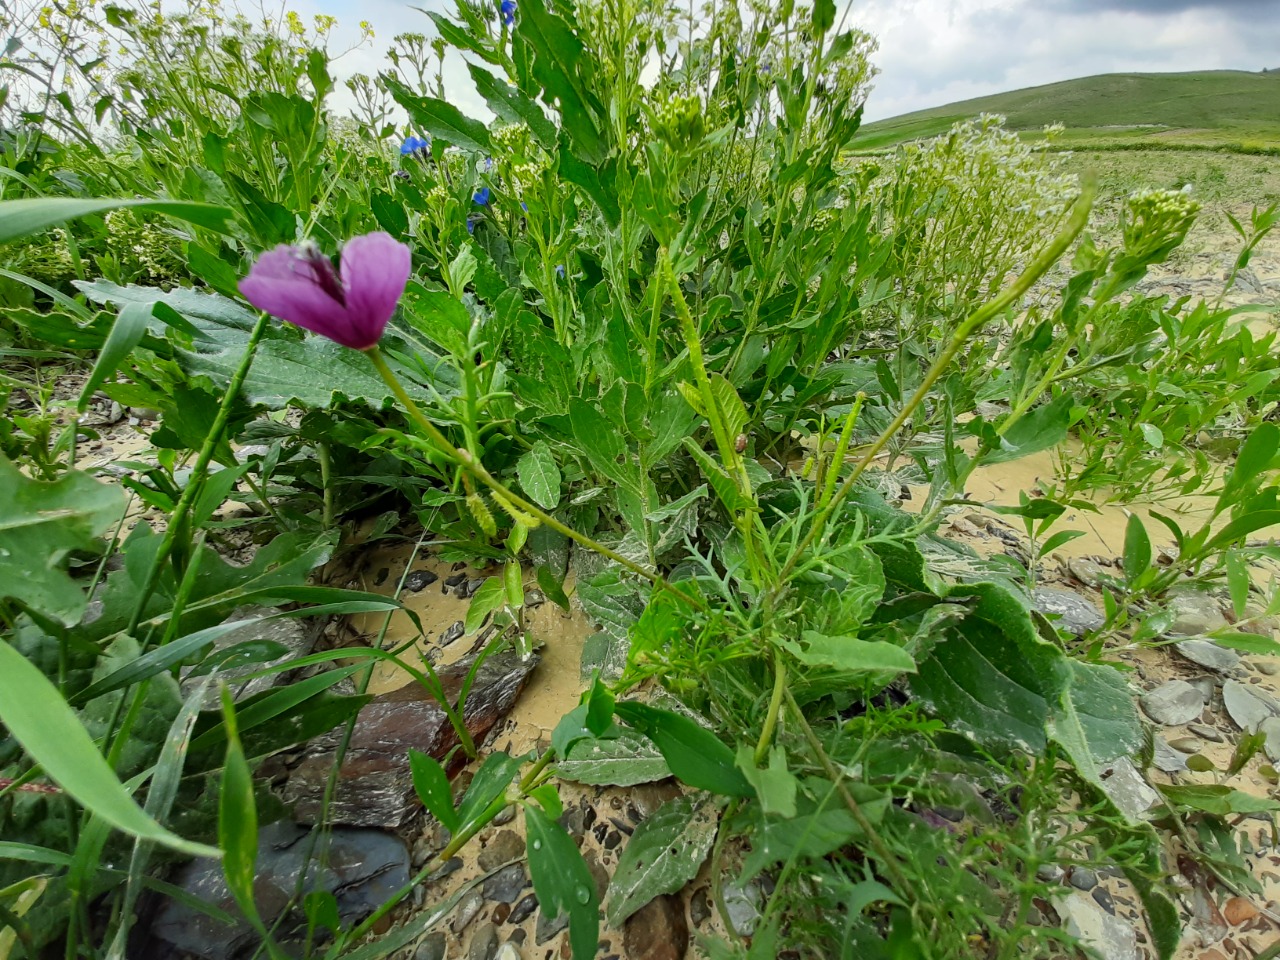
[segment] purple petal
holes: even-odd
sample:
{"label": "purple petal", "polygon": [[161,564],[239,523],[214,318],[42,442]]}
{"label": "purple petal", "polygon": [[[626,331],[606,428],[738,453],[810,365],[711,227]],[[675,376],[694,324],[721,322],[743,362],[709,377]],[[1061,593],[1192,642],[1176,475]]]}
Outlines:
{"label": "purple petal", "polygon": [[351,327],[352,347],[366,349],[377,343],[394,311],[411,272],[411,254],[409,248],[382,231],[352,238],[344,247],[341,254],[340,273],[346,292],[346,301]]}
{"label": "purple petal", "polygon": [[247,277],[238,284],[241,294],[256,308],[298,326],[330,338],[349,346],[348,333],[351,327],[347,309],[324,290],[316,278],[314,266],[293,247],[282,245],[260,256]]}

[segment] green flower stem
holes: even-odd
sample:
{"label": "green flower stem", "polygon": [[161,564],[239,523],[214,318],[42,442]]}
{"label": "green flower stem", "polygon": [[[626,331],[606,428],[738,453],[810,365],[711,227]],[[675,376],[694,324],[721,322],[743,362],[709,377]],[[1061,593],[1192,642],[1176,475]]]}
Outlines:
{"label": "green flower stem", "polygon": [[1096,187],[1088,182],[1076,201],[1073,214],[1063,229],[1031,262],[1017,278],[996,297],[980,307],[957,327],[949,344],[930,367],[916,391],[894,419],[868,448],[834,496],[815,518],[806,536],[788,559],[778,579],[780,585],[786,584],[797,563],[822,533],[829,518],[851,491],[863,473],[917,409],[973,333],[1017,302],[1031,287],[1066,251],[1086,225]]}
{"label": "green flower stem", "polygon": [[754,754],[754,761],[757,767],[765,762],[774,736],[787,683],[786,659],[775,645],[772,649],[772,657],[775,674],[773,688],[766,716]]}
{"label": "green flower stem", "polygon": [[520,513],[525,513],[584,547],[604,556],[659,587],[666,588],[665,581],[659,576],[589,537],[574,530],[533,504],[515,494],[489,474],[482,464],[465,451],[453,446],[436,425],[429,420],[410,396],[387,364],[377,345],[365,351],[375,368],[410,416],[442,453],[491,490],[500,504],[512,504]]}

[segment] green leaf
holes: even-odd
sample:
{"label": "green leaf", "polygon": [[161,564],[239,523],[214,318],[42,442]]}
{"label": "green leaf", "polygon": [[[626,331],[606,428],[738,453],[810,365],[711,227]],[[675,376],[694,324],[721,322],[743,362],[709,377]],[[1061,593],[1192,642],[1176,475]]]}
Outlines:
{"label": "green leaf", "polygon": [[502,607],[506,601],[506,592],[502,577],[490,577],[473,593],[465,620],[465,632],[470,635],[480,629],[488,615]]}
{"label": "green leaf", "polygon": [[816,36],[821,37],[834,25],[836,9],[835,0],[814,0],[812,11],[813,28]]}
{"label": "green leaf", "polygon": [[570,401],[569,416],[576,444],[597,472],[629,490],[636,491],[637,469],[630,461],[630,455],[622,434],[615,425],[607,420],[597,407],[579,398]]}
{"label": "green leaf", "polygon": [[2,201],[0,205],[0,243],[8,242],[46,229],[68,220],[128,207],[145,211],[149,210],[165,214],[212,230],[221,231],[232,216],[232,211],[224,207],[184,201],[164,200],[55,198],[44,197]]}
{"label": "green leaf", "polygon": [[983,462],[988,464],[1007,462],[1056,446],[1066,439],[1071,420],[1070,415],[1073,399],[1069,394],[1064,393],[1020,418],[1002,437],[999,448],[983,455]]}
{"label": "green leaf", "polygon": [[120,310],[118,316],[81,391],[78,402],[79,409],[83,411],[100,385],[115,372],[123,361],[143,339],[152,317],[153,304],[126,304]]}
{"label": "green leaf", "polygon": [[567,22],[544,5],[529,3],[521,10],[514,34],[533,51],[532,75],[541,88],[543,101],[559,110],[565,129],[581,159],[595,165],[604,159],[607,145],[596,121],[604,112],[590,88],[585,73],[591,69],[592,61],[583,43]]}
{"label": "green leaf", "polygon": [[1244,618],[1246,614],[1251,583],[1250,575],[1247,563],[1238,551],[1228,551],[1223,558],[1227,578],[1227,582],[1234,614],[1237,620]]}
{"label": "green leaf", "polygon": [[573,960],[590,960],[596,955],[599,945],[599,902],[594,880],[575,842],[566,830],[550,819],[536,806],[525,804],[528,861],[531,877],[543,917],[550,921],[565,913],[569,916],[569,936]]}
{"label": "green leaf", "polygon": [[445,770],[435,759],[410,747],[409,758],[412,778],[416,793],[428,811],[452,833],[456,833],[460,825],[460,820],[454,807],[451,787]]}
{"label": "green leaf", "polygon": [[557,134],[555,126],[546,116],[537,103],[529,99],[516,88],[495,77],[489,72],[475,64],[468,64],[468,70],[478,91],[494,114],[509,123],[524,123],[542,146],[550,152],[556,146]]}
{"label": "green leaf", "polygon": [[649,737],[660,751],[674,775],[688,785],[726,796],[753,797],[755,790],[736,766],[734,752],[711,732],[685,716],[631,701],[616,704],[615,712],[617,716]]}
{"label": "green leaf", "polygon": [[1131,513],[1127,521],[1122,564],[1127,581],[1132,584],[1151,567],[1152,556],[1152,546],[1144,525],[1137,514]]}
{"label": "green leaf", "polygon": [[426,131],[434,138],[469,152],[491,153],[491,145],[488,131],[485,125],[462,114],[458,108],[445,101],[430,97],[417,95],[399,81],[392,73],[382,73],[380,79],[397,103],[406,110],[418,132]]}
{"label": "green leaf", "polygon": [[1280,810],[1280,802],[1261,797],[1257,797],[1224,785],[1172,785],[1156,784],[1157,788],[1176,807],[1222,816],[1255,813],[1264,813]]}
{"label": "green leaf", "polygon": [[686,437],[683,445],[698,463],[705,478],[715,492],[722,503],[731,513],[750,508],[754,503],[740,491],[737,485],[720,466],[699,446],[691,438]]}
{"label": "green leaf", "polygon": [[806,629],[803,633],[803,644],[784,640],[783,645],[800,661],[811,666],[833,667],[846,672],[861,673],[870,672],[895,674],[916,672],[916,663],[909,653],[898,645],[885,641],[867,641],[845,636],[826,636]]}
{"label": "green leaf", "polygon": [[133,801],[69,706],[49,680],[11,645],[0,641],[0,722],[53,781],[102,821],[137,838],[149,840],[191,856],[220,856],[218,849],[187,841],[169,832],[150,817]]}
{"label": "green leaf", "polygon": [[1271,467],[1280,448],[1280,427],[1267,421],[1256,427],[1239,450],[1235,464],[1225,483],[1218,502],[1219,511],[1232,502],[1240,491],[1247,489],[1259,474]]}
{"label": "green leaf", "polygon": [[495,752],[486,757],[473,779],[458,809],[458,821],[464,827],[468,826],[498,798],[502,796],[519,769],[521,760],[502,752]]}
{"label": "green leaf", "polygon": [[753,747],[744,744],[737,750],[737,761],[738,767],[755,789],[761,806],[765,813],[789,817],[795,816],[798,779],[787,769],[785,752],[776,745],[771,747],[768,767],[761,769],[756,766]]}
{"label": "green leaf", "polygon": [[1254,634],[1222,630],[1216,631],[1209,636],[1211,640],[1221,646],[1256,655],[1280,656],[1280,643],[1269,637]]}
{"label": "green leaf", "polygon": [[[822,806],[806,799],[798,805],[798,814],[792,818],[767,815],[758,805],[751,808],[754,821],[751,852],[743,863],[741,882],[745,882],[773,864],[794,858],[820,858],[864,836],[863,831],[851,813],[835,799],[833,788],[829,788],[829,794]],[[847,783],[847,787],[869,821],[874,825],[881,821],[890,805],[890,797],[862,783]]]}
{"label": "green leaf", "polygon": [[721,415],[729,438],[731,442],[744,431],[749,420],[746,409],[735,388],[722,374],[715,373],[710,376],[711,391]]}
{"label": "green leaf", "polygon": [[73,550],[92,548],[96,536],[114,524],[124,510],[124,494],[120,487],[100,482],[84,473],[71,470],[52,483],[29,479],[0,453],[0,534],[0,597],[13,598],[69,627],[79,622],[87,602],[81,589],[64,571],[64,561]]}
{"label": "green leaf", "polygon": [[623,851],[610,883],[606,918],[610,926],[620,930],[627,918],[658,896],[677,892],[696,876],[713,845],[719,820],[717,805],[706,797],[682,796],[669,801],[639,824]]}
{"label": "green leaf", "polygon": [[1163,433],[1159,428],[1152,424],[1143,422],[1138,425],[1147,444],[1154,449],[1159,450],[1163,448],[1164,442],[1164,437]]}
{"label": "green leaf", "polygon": [[569,600],[563,588],[563,584],[546,564],[540,564],[536,571],[536,576],[539,587],[549,600],[555,603],[567,613],[570,609]]}
{"label": "green leaf", "polygon": [[567,756],[557,761],[554,768],[560,778],[590,785],[609,785],[628,786],[665,779],[672,775],[661,753],[647,737],[630,728],[620,728],[616,739],[584,739],[577,742],[569,749]]}
{"label": "green leaf", "polygon": [[1107,794],[1112,785],[1100,775],[1103,765],[1118,758],[1135,754],[1143,745],[1143,728],[1135,708],[1128,682],[1120,671],[1106,664],[1090,664],[1069,657],[1070,683],[1065,695],[1056,706],[1048,725],[1050,737],[1065,748],[1079,774]]}
{"label": "green leaf", "polygon": [[553,510],[558,504],[560,499],[561,475],[558,465],[549,445],[544,440],[538,440],[517,462],[516,468],[521,487],[526,494],[537,504],[547,510]]}
{"label": "green leaf", "polygon": [[1207,554],[1235,542],[1257,530],[1280,524],[1280,510],[1255,510],[1239,517],[1224,526],[1204,547],[1202,553]]}
{"label": "green leaf", "polygon": [[224,687],[221,694],[224,722],[228,731],[226,757],[222,774],[219,803],[218,840],[223,852],[223,869],[228,888],[240,909],[257,930],[263,929],[254,897],[254,882],[258,849],[258,824],[252,777],[236,728],[234,703],[230,691]]}

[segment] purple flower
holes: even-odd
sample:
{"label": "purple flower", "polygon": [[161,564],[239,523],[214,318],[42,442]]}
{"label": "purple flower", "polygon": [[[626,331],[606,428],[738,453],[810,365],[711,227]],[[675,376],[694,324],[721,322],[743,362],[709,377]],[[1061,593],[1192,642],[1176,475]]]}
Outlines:
{"label": "purple flower", "polygon": [[365,350],[377,344],[405,288],[411,269],[410,249],[382,231],[351,238],[342,249],[340,270],[311,243],[297,246],[281,245],[259,257],[247,277],[238,284],[241,294],[256,308],[354,349]]}
{"label": "purple flower", "polygon": [[410,136],[405,139],[400,148],[401,155],[409,155],[417,153],[424,153],[430,150],[431,142],[429,138],[424,139],[414,136]]}
{"label": "purple flower", "polygon": [[499,9],[503,24],[509,27],[514,25],[517,6],[516,0],[500,0]]}
{"label": "purple flower", "polygon": [[473,196],[473,202],[479,206],[487,206],[490,202],[490,191],[489,187],[485,186],[477,190]]}

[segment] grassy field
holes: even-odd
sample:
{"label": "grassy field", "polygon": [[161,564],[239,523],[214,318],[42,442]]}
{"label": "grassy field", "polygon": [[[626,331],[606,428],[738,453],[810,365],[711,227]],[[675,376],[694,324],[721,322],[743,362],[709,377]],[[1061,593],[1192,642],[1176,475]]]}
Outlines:
{"label": "grassy field", "polygon": [[1004,114],[1011,129],[1037,136],[1045,125],[1061,122],[1068,128],[1062,143],[1073,148],[1112,149],[1213,149],[1247,152],[1280,151],[1280,71],[1257,72],[1225,71],[1155,74],[1107,74],[1007,92],[958,102],[865,125],[854,144],[865,151],[889,149],[904,141],[943,134],[956,122],[983,113]]}

